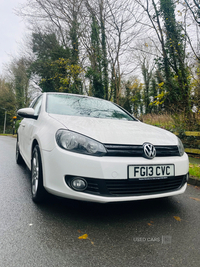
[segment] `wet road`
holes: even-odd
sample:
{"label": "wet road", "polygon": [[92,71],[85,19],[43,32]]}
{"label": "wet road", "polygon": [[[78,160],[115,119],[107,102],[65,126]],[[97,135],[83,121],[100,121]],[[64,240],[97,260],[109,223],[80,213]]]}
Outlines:
{"label": "wet road", "polygon": [[[99,204],[87,203],[50,197],[47,203],[38,206],[32,202],[30,190],[30,173],[26,167],[18,166],[15,162],[15,146],[16,138],[0,136],[0,267],[35,267],[51,266],[84,267],[92,266],[111,267],[142,267],[151,266],[158,267],[181,266],[200,267],[200,187],[188,186],[186,193],[175,197],[153,200],[138,201],[129,203],[106,204]],[[89,237],[85,239],[78,239],[82,236],[85,237]]]}

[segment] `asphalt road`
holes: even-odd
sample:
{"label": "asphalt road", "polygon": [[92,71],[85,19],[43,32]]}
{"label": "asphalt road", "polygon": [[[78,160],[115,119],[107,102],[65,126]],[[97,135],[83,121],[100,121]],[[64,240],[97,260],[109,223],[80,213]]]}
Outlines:
{"label": "asphalt road", "polygon": [[[144,267],[148,266],[161,267],[177,266],[188,267],[200,267],[200,188],[189,185],[185,194],[169,198],[112,204],[96,204],[61,199],[51,196],[45,204],[38,206],[32,202],[30,190],[30,173],[26,167],[18,166],[15,162],[15,146],[16,138],[0,136],[0,263],[0,267],[42,267],[46,266],[51,267],[57,266],[78,267],[100,266],[105,267]],[[89,236],[85,239],[78,238],[85,235]]]}

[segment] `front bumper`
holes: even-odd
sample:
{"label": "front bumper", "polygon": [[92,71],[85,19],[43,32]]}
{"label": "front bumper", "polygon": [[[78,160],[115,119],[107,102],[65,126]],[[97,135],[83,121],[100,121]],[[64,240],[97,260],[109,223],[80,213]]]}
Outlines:
{"label": "front bumper", "polygon": [[[188,172],[188,158],[186,154],[181,157],[157,157],[152,160],[150,160],[140,157],[94,157],[66,151],[56,146],[51,152],[42,150],[41,153],[42,157],[44,186],[48,192],[61,197],[102,203],[111,202],[116,202],[137,200],[157,198],[177,195],[183,193],[186,189],[187,185],[186,180],[186,176]],[[128,179],[128,170],[127,166],[134,164],[138,165],[161,164],[174,164],[175,168],[175,176],[168,179],[160,179],[153,181],[139,181],[139,179]],[[68,186],[68,181],[71,177],[84,177],[90,186],[85,192],[79,192],[74,190]],[[125,188],[125,191],[120,189]],[[96,187],[94,190],[94,183]],[[90,188],[93,188],[91,192]]]}

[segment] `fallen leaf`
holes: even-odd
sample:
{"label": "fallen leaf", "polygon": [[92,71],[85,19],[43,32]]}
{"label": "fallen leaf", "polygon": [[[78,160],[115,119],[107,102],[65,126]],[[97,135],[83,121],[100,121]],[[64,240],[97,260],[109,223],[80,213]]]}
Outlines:
{"label": "fallen leaf", "polygon": [[177,216],[173,216],[175,220],[176,219],[177,221],[181,221],[181,218]]}
{"label": "fallen leaf", "polygon": [[[86,239],[90,240],[91,244],[94,246],[95,246],[93,241],[89,238],[87,234],[85,234],[77,238],[82,239]],[[78,230],[78,231],[82,232],[79,230]]]}
{"label": "fallen leaf", "polygon": [[78,233],[81,233],[81,230],[78,230]]}
{"label": "fallen leaf", "polygon": [[150,226],[155,222],[151,221],[149,222],[151,223],[146,223]]}
{"label": "fallen leaf", "polygon": [[200,199],[198,198],[189,197],[192,199],[198,201],[200,201]]}
{"label": "fallen leaf", "polygon": [[83,235],[77,238],[82,239],[88,239],[88,235],[86,234]]}

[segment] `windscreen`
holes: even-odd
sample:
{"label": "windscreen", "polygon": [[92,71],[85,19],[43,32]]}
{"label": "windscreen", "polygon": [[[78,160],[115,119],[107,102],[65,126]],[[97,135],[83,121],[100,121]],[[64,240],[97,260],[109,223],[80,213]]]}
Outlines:
{"label": "windscreen", "polygon": [[117,106],[111,102],[106,100],[75,95],[61,94],[47,94],[47,105],[46,109],[47,113],[64,115],[75,116],[89,117],[98,118],[112,119],[131,120],[135,120],[134,118]]}

